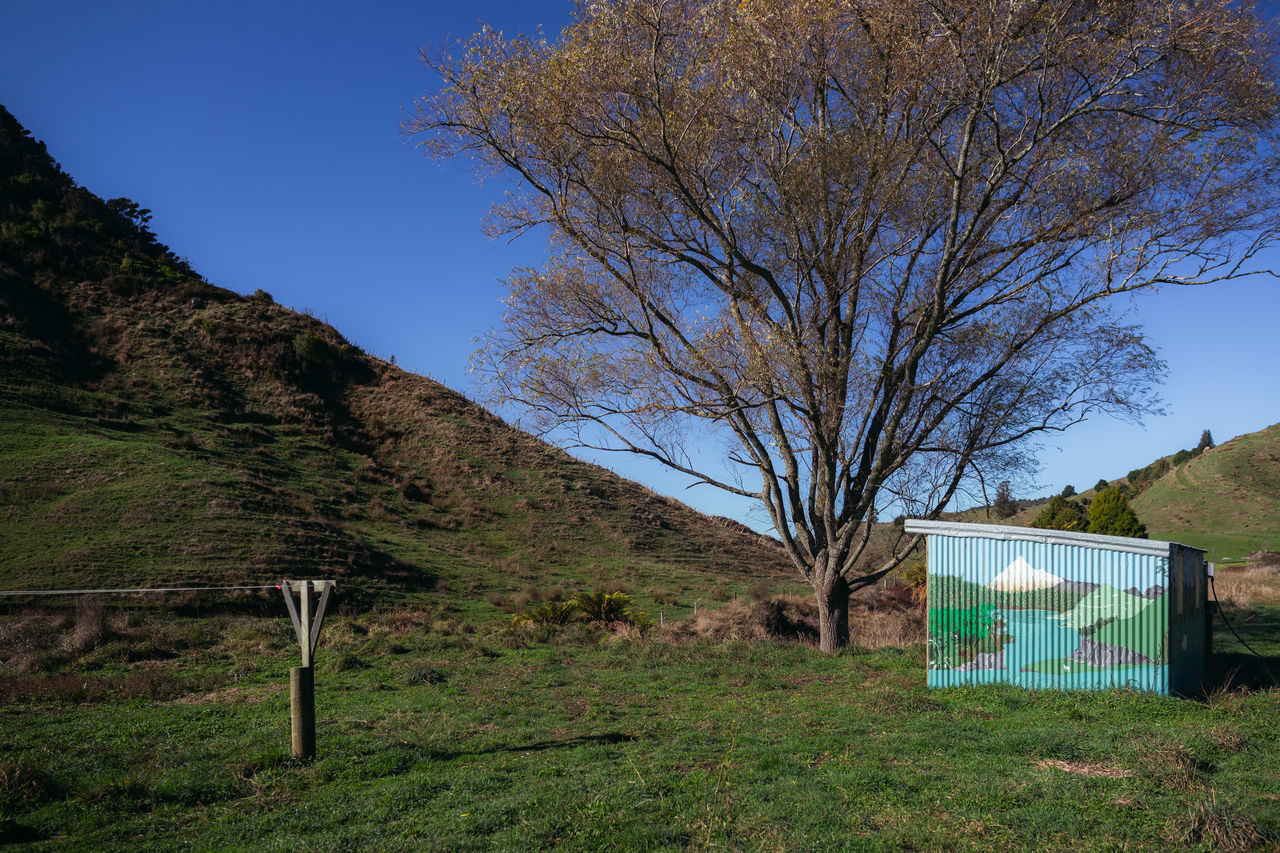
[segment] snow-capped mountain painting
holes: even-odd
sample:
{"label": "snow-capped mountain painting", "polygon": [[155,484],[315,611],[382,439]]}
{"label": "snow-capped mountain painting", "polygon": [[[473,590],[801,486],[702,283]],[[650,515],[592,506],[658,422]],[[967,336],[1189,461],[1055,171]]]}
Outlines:
{"label": "snow-capped mountain painting", "polygon": [[1020,555],[1013,561],[987,585],[990,589],[1006,592],[1021,592],[1055,587],[1065,579],[1046,571],[1035,568]]}

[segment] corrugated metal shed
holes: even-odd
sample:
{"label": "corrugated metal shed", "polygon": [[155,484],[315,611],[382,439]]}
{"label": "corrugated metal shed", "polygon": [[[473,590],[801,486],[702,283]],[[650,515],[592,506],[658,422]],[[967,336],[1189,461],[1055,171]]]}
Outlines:
{"label": "corrugated metal shed", "polygon": [[1205,669],[1207,570],[1203,551],[1177,543],[1018,527],[908,519],[905,530],[926,535],[928,550],[928,683],[932,688],[1001,681],[1032,688],[1095,689],[1126,687],[1169,694],[1189,694],[1199,687]]}

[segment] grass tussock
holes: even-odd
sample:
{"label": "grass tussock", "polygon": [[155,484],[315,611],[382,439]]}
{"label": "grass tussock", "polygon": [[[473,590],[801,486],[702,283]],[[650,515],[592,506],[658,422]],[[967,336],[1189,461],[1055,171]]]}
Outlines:
{"label": "grass tussock", "polygon": [[1213,769],[1212,765],[1199,759],[1186,745],[1177,742],[1159,741],[1148,746],[1143,752],[1139,761],[1139,774],[1151,783],[1176,792],[1185,793],[1197,789]]}
{"label": "grass tussock", "polygon": [[0,759],[0,806],[9,807],[22,803],[35,803],[61,798],[65,793],[65,787],[44,770],[29,759]]}
{"label": "grass tussock", "polygon": [[1185,813],[1169,819],[1165,827],[1165,837],[1172,844],[1180,846],[1201,846],[1214,851],[1245,851],[1265,849],[1275,849],[1273,845],[1280,839],[1272,830],[1259,826],[1249,815],[1218,801],[1217,791],[1209,791],[1188,805]]}

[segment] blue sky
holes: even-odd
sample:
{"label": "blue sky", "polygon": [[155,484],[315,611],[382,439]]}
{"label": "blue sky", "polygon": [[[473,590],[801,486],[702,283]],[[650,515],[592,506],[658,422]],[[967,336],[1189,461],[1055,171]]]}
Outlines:
{"label": "blue sky", "polygon": [[[436,80],[418,60],[418,48],[467,37],[481,21],[512,34],[541,26],[552,35],[569,21],[569,0],[344,3],[330,2],[81,2],[6,0],[0,10],[0,99],[79,183],[103,197],[128,196],[153,211],[152,229],[212,282],[241,292],[265,289],[279,301],[327,320],[363,348],[474,396],[466,365],[476,337],[501,320],[501,280],[514,265],[539,263],[545,247],[536,235],[510,244],[485,238],[480,223],[500,183],[480,185],[466,164],[426,160],[397,129],[417,98],[432,91]],[[1101,418],[1044,441],[1038,493],[1058,492],[1068,482],[1080,490],[1180,448],[1193,447],[1205,427],[1220,441],[1280,422],[1280,374],[1275,356],[1280,319],[1280,285],[1274,279],[1260,278],[1210,287],[1168,291],[1144,297],[1132,306],[1171,369],[1163,394],[1169,415],[1149,418],[1144,428]],[[706,486],[687,490],[679,476],[612,454],[595,460],[698,507],[761,526],[763,517]],[[1266,261],[1280,271],[1280,251]]]}

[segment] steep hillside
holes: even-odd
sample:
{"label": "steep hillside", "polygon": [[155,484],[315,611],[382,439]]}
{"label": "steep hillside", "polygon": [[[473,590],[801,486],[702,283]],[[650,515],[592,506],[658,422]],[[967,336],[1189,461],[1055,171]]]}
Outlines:
{"label": "steep hillside", "polygon": [[791,578],[780,548],[734,522],[706,517],[521,433],[451,390],[364,354],[325,323],[276,305],[265,291],[244,297],[204,281],[149,233],[147,212],[125,198],[104,202],[73,183],[14,119],[0,110],[0,589],[213,584],[307,576],[339,578],[347,602],[389,601],[410,593],[468,611],[495,612],[520,590],[611,581],[631,586],[640,598],[685,604]]}
{"label": "steep hillside", "polygon": [[1242,558],[1256,551],[1280,549],[1280,423],[1255,433],[1243,435],[1208,450],[1168,471],[1132,501],[1132,506],[1146,525],[1151,538],[1174,540],[1209,550],[1211,559]]}

